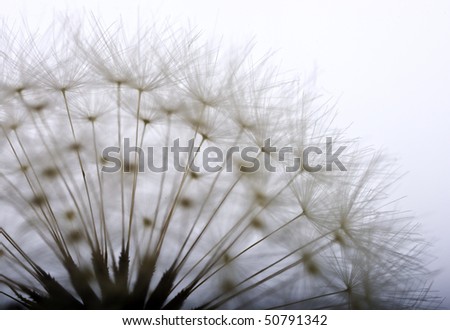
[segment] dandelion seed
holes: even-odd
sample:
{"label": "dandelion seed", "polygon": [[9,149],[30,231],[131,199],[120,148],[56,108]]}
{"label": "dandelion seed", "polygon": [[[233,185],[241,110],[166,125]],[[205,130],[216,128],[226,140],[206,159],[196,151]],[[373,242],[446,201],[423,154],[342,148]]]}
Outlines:
{"label": "dandelion seed", "polygon": [[45,196],[43,195],[36,195],[29,201],[33,204],[37,206],[42,206],[47,200]]}
{"label": "dandelion seed", "polygon": [[148,228],[151,227],[152,227],[153,223],[153,222],[150,218],[146,217],[143,218],[143,223],[144,227]]}
{"label": "dandelion seed", "polygon": [[50,179],[54,179],[58,174],[58,170],[56,168],[48,167],[49,168],[45,168],[42,172],[42,175]]}
{"label": "dandelion seed", "polygon": [[193,203],[193,201],[189,198],[182,198],[180,201],[180,205],[185,208],[189,208],[192,207]]}
{"label": "dandelion seed", "polygon": [[75,152],[79,152],[83,149],[83,145],[81,143],[77,142],[74,142],[72,143],[68,146],[69,150]]}
{"label": "dandelion seed", "polygon": [[70,221],[74,220],[76,216],[76,215],[75,211],[71,210],[66,210],[64,214],[66,219]]}
{"label": "dandelion seed", "polygon": [[80,242],[83,238],[83,236],[81,232],[77,230],[72,230],[67,236],[69,242],[72,243],[76,243]]}

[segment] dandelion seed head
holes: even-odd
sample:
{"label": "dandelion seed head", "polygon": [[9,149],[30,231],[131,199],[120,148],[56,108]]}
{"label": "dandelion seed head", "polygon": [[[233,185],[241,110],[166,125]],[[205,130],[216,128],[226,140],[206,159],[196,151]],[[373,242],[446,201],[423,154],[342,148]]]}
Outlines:
{"label": "dandelion seed head", "polygon": [[[134,33],[118,23],[104,29],[100,20],[92,20],[87,26],[53,26],[45,33],[31,37],[2,37],[5,51],[0,55],[0,118],[2,154],[0,161],[0,200],[8,211],[0,219],[1,257],[14,267],[0,267],[2,277],[1,290],[13,294],[27,308],[153,309],[160,308],[373,308],[386,307],[419,308],[426,299],[411,289],[413,282],[424,287],[428,274],[421,260],[422,245],[399,212],[389,208],[387,189],[392,178],[383,167],[386,162],[346,137],[343,131],[332,128],[333,115],[331,102],[322,98],[302,81],[283,76],[268,58],[254,59],[251,45],[228,51],[214,43],[204,41],[196,32],[164,25],[143,27]],[[309,147],[325,148],[328,136],[349,149],[343,158],[348,171],[314,171],[301,160],[295,172],[284,170]],[[263,165],[269,154],[276,171],[255,168],[238,153],[227,154],[218,164],[222,166],[218,171],[191,170],[190,165],[200,165],[202,153],[208,146],[220,149],[252,147],[254,159]],[[200,152],[186,151],[180,157],[182,170],[171,167],[161,172],[141,167],[142,160],[154,160],[154,167],[174,161],[174,154],[154,153],[151,158],[133,151],[127,156],[125,146],[156,149],[169,148],[175,140],[185,149],[191,140]],[[264,143],[268,138],[277,149],[286,145],[294,151],[282,161]],[[67,291],[55,292],[49,289],[49,281]],[[110,174],[103,169],[119,163],[119,169]],[[310,160],[317,162],[324,160],[317,155]],[[49,274],[44,276],[36,268]]]}

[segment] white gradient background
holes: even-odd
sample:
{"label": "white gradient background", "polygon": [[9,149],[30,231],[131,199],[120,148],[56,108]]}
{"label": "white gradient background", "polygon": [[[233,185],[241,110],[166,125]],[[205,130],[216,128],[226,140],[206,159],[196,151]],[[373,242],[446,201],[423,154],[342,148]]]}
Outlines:
{"label": "white gradient background", "polygon": [[363,144],[384,150],[396,159],[400,168],[399,174],[408,173],[401,180],[393,198],[405,196],[398,204],[403,209],[411,211],[422,225],[421,229],[427,240],[433,243],[431,252],[437,258],[430,266],[441,271],[435,278],[435,287],[445,299],[442,307],[450,309],[450,69],[450,0],[340,0],[310,0],[246,1],[242,0],[198,1],[78,0],[75,5],[68,1],[0,0],[0,18],[19,27],[25,20],[32,30],[39,26],[44,27],[59,13],[84,15],[91,12],[109,23],[120,17],[127,24],[137,24],[138,16],[142,22],[165,18],[182,23],[187,22],[215,38],[224,37],[224,43],[246,41],[255,36],[256,51],[276,51],[275,59],[281,59],[282,69],[314,74],[318,87],[337,100],[338,117],[335,125],[348,128],[348,135],[361,138]]}

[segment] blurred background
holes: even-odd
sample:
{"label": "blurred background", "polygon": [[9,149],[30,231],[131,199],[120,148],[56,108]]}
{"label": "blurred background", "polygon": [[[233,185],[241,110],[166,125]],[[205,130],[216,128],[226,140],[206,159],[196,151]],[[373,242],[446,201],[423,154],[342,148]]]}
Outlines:
{"label": "blurred background", "polygon": [[144,1],[132,0],[78,0],[75,4],[70,1],[32,0],[0,1],[0,17],[4,22],[17,27],[26,24],[30,30],[44,29],[56,16],[80,17],[93,15],[102,18],[106,25],[120,18],[127,25],[166,21],[190,24],[206,36],[222,40],[224,46],[235,44],[242,45],[252,40],[256,43],[254,56],[264,56],[268,51],[274,53],[274,63],[280,65],[280,71],[298,73],[299,78],[314,79],[318,91],[333,99],[337,112],[336,127],[347,128],[348,137],[360,137],[362,144],[384,151],[397,162],[399,175],[404,174],[391,199],[401,198],[397,203],[400,209],[410,211],[421,225],[420,230],[432,245],[431,252],[434,258],[429,268],[439,271],[435,277],[434,288],[446,299],[441,307],[450,308],[450,199],[450,174],[447,170],[450,162],[450,1],[444,0],[376,0],[328,0],[249,0],[191,1],[173,0]]}

